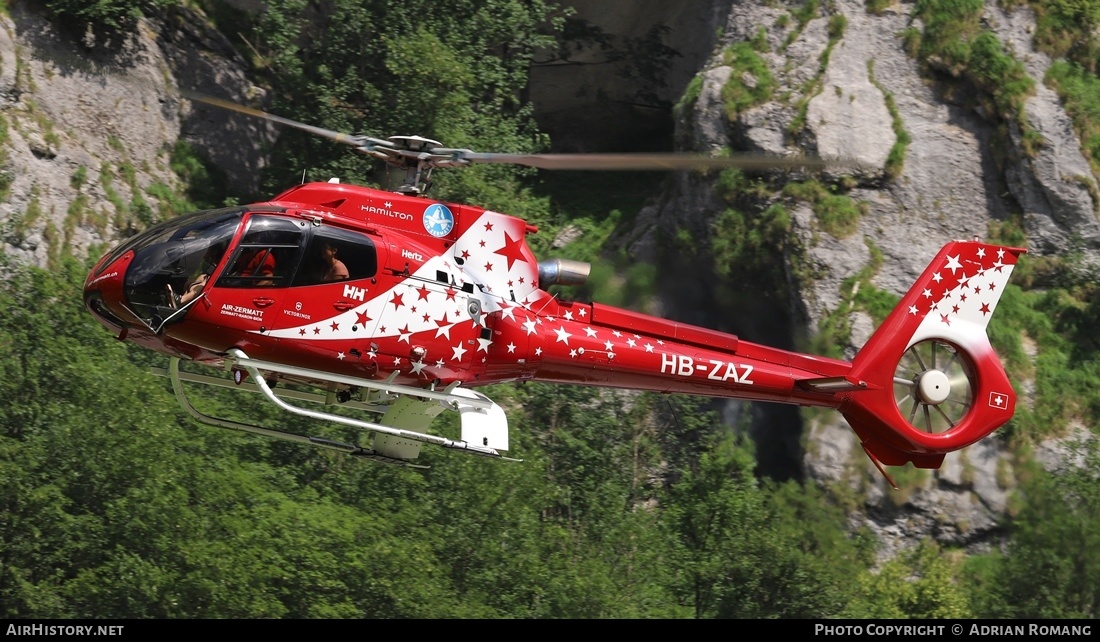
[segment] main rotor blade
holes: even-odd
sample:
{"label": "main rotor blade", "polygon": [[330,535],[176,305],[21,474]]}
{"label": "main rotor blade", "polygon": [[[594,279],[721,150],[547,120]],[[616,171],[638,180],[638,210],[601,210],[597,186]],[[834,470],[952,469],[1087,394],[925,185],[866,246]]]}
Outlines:
{"label": "main rotor blade", "polygon": [[737,167],[752,169],[789,168],[824,169],[827,163],[820,158],[807,156],[781,156],[747,153],[724,156],[712,156],[700,154],[667,152],[643,153],[544,154],[472,153],[463,155],[464,160],[472,162],[514,164],[553,170],[683,170]]}
{"label": "main rotor blade", "polygon": [[[336,142],[356,147],[362,147],[366,141],[365,137],[352,135],[305,124],[225,100],[181,89],[181,95],[193,101],[200,102],[252,116],[264,119],[326,138]],[[386,141],[369,139],[371,143],[388,146],[392,145]]]}

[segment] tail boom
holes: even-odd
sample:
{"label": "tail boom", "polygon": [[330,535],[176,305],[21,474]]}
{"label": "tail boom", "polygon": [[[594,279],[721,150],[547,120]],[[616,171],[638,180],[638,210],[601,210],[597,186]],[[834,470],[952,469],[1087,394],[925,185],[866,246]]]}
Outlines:
{"label": "tail boom", "polygon": [[861,440],[865,450],[877,464],[899,466],[909,462],[920,468],[938,468],[947,453],[969,446],[993,432],[1012,417],[1016,400],[1014,390],[987,336],[986,327],[1019,257],[1027,250],[968,241],[947,243],[855,358],[848,378],[863,388],[841,394],[840,410]]}

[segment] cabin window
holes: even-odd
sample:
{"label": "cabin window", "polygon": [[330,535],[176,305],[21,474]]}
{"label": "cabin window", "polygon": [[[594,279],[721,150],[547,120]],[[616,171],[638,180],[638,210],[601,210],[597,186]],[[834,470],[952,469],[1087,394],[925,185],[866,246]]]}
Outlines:
{"label": "cabin window", "polygon": [[[336,281],[361,279],[375,276],[377,272],[377,251],[374,243],[367,235],[340,229],[322,226],[314,229],[308,244],[302,264],[292,285],[299,286],[313,285]],[[343,266],[333,265],[336,260]]]}

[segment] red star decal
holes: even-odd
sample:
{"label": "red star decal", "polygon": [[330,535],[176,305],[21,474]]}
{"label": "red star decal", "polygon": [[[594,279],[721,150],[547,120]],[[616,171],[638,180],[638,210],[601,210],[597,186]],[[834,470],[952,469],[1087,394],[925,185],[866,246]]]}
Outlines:
{"label": "red star decal", "polygon": [[306,333],[305,329],[304,328],[299,331],[300,336],[304,336]]}
{"label": "red star decal", "polygon": [[455,289],[449,287],[446,291],[446,296],[447,300],[455,301],[455,296],[457,292]]}
{"label": "red star decal", "polygon": [[493,224],[490,222],[486,222],[484,226],[485,230],[488,231],[492,231],[493,229]]}
{"label": "red star decal", "polygon": [[480,240],[479,242],[479,246],[481,247],[485,247],[486,246],[486,242],[484,240]]}
{"label": "red star decal", "polygon": [[980,309],[980,310],[983,314],[983,316],[990,313],[989,305],[987,303],[983,303]]}
{"label": "red star decal", "polygon": [[490,262],[486,262],[485,266],[484,266],[486,271],[491,271],[492,269],[492,265]]}
{"label": "red star decal", "polygon": [[422,285],[417,291],[419,296],[418,300],[426,300],[430,292],[426,287]]}
{"label": "red star decal", "polygon": [[988,287],[987,289],[991,291],[995,290],[996,284],[994,283],[989,283]]}
{"label": "red star decal", "polygon": [[435,321],[438,327],[441,327],[452,324],[448,321],[446,312],[444,312],[443,317],[439,320]]}
{"label": "red star decal", "polygon": [[330,326],[332,330],[332,331],[336,332],[339,328],[339,323],[335,322],[332,322]]}
{"label": "red star decal", "polygon": [[469,252],[465,250],[463,250],[461,254],[461,258],[465,260],[469,258]]}
{"label": "red star decal", "polygon": [[941,317],[941,321],[947,325],[950,325],[950,320],[949,320],[947,315],[942,313]]}
{"label": "red star decal", "polygon": [[372,320],[365,312],[357,312],[357,323],[365,328],[367,323]]}
{"label": "red star decal", "polygon": [[315,327],[313,330],[314,335],[319,335],[321,331],[319,327]]}
{"label": "red star decal", "polygon": [[504,234],[505,239],[503,247],[495,251],[495,253],[506,257],[508,261],[508,269],[511,269],[515,261],[526,261],[522,253],[522,249],[523,245],[521,240],[513,240],[506,231]]}
{"label": "red star decal", "polygon": [[430,321],[430,315],[426,313],[422,316],[423,321],[426,323]]}
{"label": "red star decal", "polygon": [[399,308],[404,305],[403,300],[403,295],[395,292],[392,299],[389,302],[395,306],[395,310]]}

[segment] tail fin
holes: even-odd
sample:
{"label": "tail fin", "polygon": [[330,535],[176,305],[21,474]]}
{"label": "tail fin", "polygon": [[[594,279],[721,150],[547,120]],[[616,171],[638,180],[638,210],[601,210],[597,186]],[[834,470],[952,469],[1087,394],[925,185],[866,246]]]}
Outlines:
{"label": "tail fin", "polygon": [[865,387],[843,395],[839,409],[862,441],[863,448],[877,465],[899,466],[909,462],[920,468],[939,468],[946,454],[982,439],[1013,417],[1016,396],[1007,376],[988,339],[985,329],[1018,259],[1027,250],[972,241],[955,241],[944,246],[899,304],[856,355],[848,379]]}

